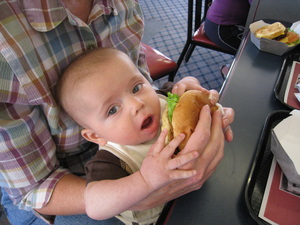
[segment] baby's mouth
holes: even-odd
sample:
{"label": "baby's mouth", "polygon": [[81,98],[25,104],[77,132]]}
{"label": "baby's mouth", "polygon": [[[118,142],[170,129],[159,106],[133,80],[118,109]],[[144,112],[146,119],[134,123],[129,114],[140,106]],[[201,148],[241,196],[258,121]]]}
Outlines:
{"label": "baby's mouth", "polygon": [[141,129],[145,129],[149,127],[152,123],[153,122],[153,118],[151,117],[149,117],[145,119],[142,125]]}

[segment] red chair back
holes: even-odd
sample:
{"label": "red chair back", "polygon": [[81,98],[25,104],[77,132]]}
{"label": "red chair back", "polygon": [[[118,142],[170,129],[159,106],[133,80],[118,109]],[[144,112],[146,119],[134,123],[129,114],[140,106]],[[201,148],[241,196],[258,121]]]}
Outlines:
{"label": "red chair back", "polygon": [[169,76],[167,80],[172,81],[174,80],[174,71],[176,71],[177,67],[177,63],[157,50],[148,45],[144,43],[142,43],[142,47],[144,52],[146,56],[146,60],[149,68],[150,75],[153,80],[156,80],[165,76]]}

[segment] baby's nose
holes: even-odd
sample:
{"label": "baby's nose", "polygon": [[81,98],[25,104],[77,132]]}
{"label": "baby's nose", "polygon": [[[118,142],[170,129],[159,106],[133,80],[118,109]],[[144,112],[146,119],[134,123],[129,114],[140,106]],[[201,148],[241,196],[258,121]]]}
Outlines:
{"label": "baby's nose", "polygon": [[144,102],[140,99],[136,97],[133,97],[129,103],[131,108],[131,110],[133,114],[137,114],[144,106]]}

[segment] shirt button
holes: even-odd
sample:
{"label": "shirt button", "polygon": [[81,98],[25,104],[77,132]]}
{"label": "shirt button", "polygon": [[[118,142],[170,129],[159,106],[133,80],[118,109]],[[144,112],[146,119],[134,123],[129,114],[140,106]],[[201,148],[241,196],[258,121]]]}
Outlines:
{"label": "shirt button", "polygon": [[96,46],[95,44],[91,44],[87,46],[88,51],[89,50],[91,50],[97,47]]}

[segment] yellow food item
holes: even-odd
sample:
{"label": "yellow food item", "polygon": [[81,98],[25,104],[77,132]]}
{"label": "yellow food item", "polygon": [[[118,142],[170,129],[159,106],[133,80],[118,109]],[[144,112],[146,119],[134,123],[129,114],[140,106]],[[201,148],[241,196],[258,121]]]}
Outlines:
{"label": "yellow food item", "polygon": [[279,22],[275,22],[275,23],[265,26],[257,30],[255,34],[257,38],[262,38],[273,39],[285,34],[286,30],[286,28],[283,24]]}

